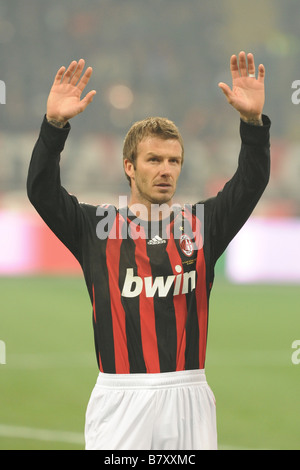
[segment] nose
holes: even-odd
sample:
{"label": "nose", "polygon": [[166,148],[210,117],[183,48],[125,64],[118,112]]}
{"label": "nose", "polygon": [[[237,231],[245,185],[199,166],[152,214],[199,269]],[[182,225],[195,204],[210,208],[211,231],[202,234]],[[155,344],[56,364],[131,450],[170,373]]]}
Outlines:
{"label": "nose", "polygon": [[165,161],[161,163],[160,170],[160,175],[163,176],[167,177],[171,175],[171,169],[170,165],[168,161]]}

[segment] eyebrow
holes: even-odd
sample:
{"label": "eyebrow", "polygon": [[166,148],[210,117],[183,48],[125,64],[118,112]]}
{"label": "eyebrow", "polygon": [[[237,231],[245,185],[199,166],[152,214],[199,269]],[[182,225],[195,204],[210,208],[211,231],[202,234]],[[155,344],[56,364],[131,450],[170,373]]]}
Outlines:
{"label": "eyebrow", "polygon": [[180,160],[182,159],[182,155],[172,155],[174,156],[169,155],[166,156],[162,155],[158,154],[160,153],[152,152],[151,151],[146,154],[146,157],[150,157],[167,158],[171,158],[180,159]]}

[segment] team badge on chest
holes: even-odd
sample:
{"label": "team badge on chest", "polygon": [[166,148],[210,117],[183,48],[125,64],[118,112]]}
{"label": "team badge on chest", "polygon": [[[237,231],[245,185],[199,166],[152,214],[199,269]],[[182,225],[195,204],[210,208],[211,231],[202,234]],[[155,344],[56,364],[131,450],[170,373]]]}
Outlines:
{"label": "team badge on chest", "polygon": [[185,234],[182,234],[179,241],[179,245],[182,251],[185,255],[189,257],[192,256],[192,255],[194,251],[193,244],[189,236]]}

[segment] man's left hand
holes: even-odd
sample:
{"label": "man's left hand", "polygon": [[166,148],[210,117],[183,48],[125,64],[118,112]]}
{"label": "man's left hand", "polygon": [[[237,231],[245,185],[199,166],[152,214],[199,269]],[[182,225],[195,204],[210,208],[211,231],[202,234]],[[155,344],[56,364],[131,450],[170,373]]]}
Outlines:
{"label": "man's left hand", "polygon": [[261,122],[263,109],[265,98],[264,84],[265,70],[264,66],[261,63],[258,68],[258,76],[256,79],[255,70],[255,66],[253,54],[250,53],[246,55],[242,50],[239,54],[238,60],[236,55],[231,55],[230,67],[232,78],[232,89],[226,84],[220,81],[219,85],[226,97],[228,102],[240,113],[240,117],[245,121],[255,123]]}

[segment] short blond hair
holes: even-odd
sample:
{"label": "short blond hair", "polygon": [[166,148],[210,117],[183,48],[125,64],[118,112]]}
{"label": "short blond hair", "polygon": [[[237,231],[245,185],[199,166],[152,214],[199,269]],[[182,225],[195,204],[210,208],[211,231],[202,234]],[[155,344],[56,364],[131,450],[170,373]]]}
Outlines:
{"label": "short blond hair", "polygon": [[[138,144],[146,137],[151,136],[155,136],[165,140],[170,139],[178,140],[182,148],[182,163],[183,165],[184,153],[184,146],[183,139],[176,125],[170,119],[159,117],[150,117],[143,120],[135,122],[129,130],[125,138],[123,148],[123,164],[125,159],[127,159],[133,163],[134,168],[136,168],[137,150]],[[130,185],[131,185],[131,178],[125,173]]]}

